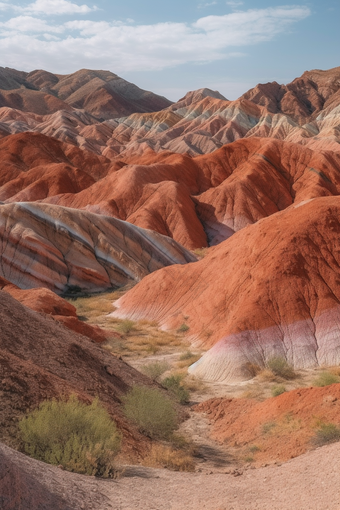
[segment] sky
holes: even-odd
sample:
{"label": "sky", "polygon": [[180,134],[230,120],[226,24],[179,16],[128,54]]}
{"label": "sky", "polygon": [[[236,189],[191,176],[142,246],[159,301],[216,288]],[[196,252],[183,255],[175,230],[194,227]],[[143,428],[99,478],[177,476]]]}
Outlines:
{"label": "sky", "polygon": [[291,3],[278,0],[37,0],[33,1],[13,0],[1,0],[0,5],[0,66],[25,71],[42,69],[59,74],[69,74],[83,68],[108,70],[141,87],[176,101],[189,91],[205,87],[218,91],[229,99],[235,99],[257,84],[272,81],[288,83],[308,69],[325,69],[340,66],[340,0],[313,0]]}

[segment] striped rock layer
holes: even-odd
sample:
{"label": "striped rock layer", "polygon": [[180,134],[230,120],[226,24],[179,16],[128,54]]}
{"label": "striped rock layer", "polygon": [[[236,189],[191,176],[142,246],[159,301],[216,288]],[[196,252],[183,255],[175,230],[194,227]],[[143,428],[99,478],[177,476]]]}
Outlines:
{"label": "striped rock layer", "polygon": [[58,293],[70,293],[84,291],[101,291],[122,286],[128,283],[138,281],[151,272],[170,264],[181,264],[196,260],[194,256],[173,240],[153,232],[139,228],[131,224],[117,219],[82,211],[44,204],[28,203],[12,203],[0,206],[0,254],[1,260],[0,275],[23,289],[44,286]]}

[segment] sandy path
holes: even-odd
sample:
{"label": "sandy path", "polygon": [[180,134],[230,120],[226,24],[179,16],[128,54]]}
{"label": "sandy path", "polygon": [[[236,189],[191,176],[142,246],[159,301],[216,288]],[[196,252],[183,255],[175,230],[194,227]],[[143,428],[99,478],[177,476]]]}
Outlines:
{"label": "sandy path", "polygon": [[173,473],[160,470],[148,470],[150,478],[126,477],[118,481],[109,498],[114,501],[114,508],[118,510],[220,510],[340,510],[340,444],[320,448],[279,466],[272,466],[255,470],[251,469],[236,477],[230,474]]}
{"label": "sandy path", "polygon": [[[33,460],[5,447],[0,448],[5,457],[1,459],[0,480],[0,495],[6,494],[6,479],[9,484],[7,488],[12,491],[14,481],[16,494],[20,496],[20,504],[16,506],[1,506],[2,509],[29,510],[82,510],[227,510],[340,510],[340,442],[308,453],[279,466],[273,466],[257,469],[249,469],[239,476],[231,474],[177,473],[165,470],[137,467],[129,467],[121,479],[107,481],[64,472],[59,469]],[[49,506],[46,502],[52,496],[63,499],[63,506]],[[27,482],[34,477],[36,486]],[[39,504],[34,504],[40,493]],[[10,455],[10,464],[5,462]]]}

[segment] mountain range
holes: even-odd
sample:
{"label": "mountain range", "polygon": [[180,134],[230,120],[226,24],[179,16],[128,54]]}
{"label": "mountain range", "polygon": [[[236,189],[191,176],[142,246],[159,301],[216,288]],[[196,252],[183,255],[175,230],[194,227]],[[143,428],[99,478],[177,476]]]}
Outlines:
{"label": "mountain range", "polygon": [[58,293],[99,291],[141,281],[117,302],[117,317],[156,319],[163,327],[178,328],[186,320],[189,340],[209,350],[190,370],[210,380],[229,380],[249,378],[248,363],[264,365],[271,356],[284,356],[295,368],[340,363],[339,195],[340,187],[340,69],[308,71],[286,86],[275,82],[258,85],[233,102],[226,99],[218,92],[203,88],[189,93],[175,103],[143,90],[108,71],[83,70],[64,76],[39,70],[28,73],[0,67],[0,277],[22,289],[45,287]]}

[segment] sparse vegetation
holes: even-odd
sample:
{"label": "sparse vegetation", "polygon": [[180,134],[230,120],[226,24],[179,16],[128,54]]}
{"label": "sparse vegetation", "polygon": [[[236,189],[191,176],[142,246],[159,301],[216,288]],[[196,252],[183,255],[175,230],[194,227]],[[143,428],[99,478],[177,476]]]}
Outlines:
{"label": "sparse vegetation", "polygon": [[128,335],[131,331],[133,331],[135,327],[135,323],[132,321],[128,319],[124,319],[126,320],[123,320],[118,324],[116,329],[121,333],[124,335]]}
{"label": "sparse vegetation", "polygon": [[186,368],[196,362],[202,356],[199,354],[195,354],[188,350],[187,352],[182,353],[176,365],[180,368]]}
{"label": "sparse vegetation", "polygon": [[259,452],[260,450],[261,452],[261,448],[257,445],[252,445],[249,447],[249,451],[254,454],[255,453]]}
{"label": "sparse vegetation", "polygon": [[284,385],[280,384],[273,386],[271,392],[273,397],[276,397],[286,392],[286,389]]}
{"label": "sparse vegetation", "polygon": [[161,376],[170,368],[169,364],[165,361],[154,361],[156,362],[151,362],[145,365],[141,368],[141,371],[146,375],[155,381],[158,381]]}
{"label": "sparse vegetation", "polygon": [[162,380],[162,385],[174,394],[180,403],[183,404],[187,403],[189,400],[189,392],[182,384],[182,379],[180,375],[172,375]]}
{"label": "sparse vegetation", "polygon": [[177,427],[177,416],[172,402],[160,391],[156,389],[138,386],[134,386],[130,392],[123,399],[124,405],[124,409],[126,417],[137,425],[140,431],[151,438],[168,439]]}
{"label": "sparse vegetation", "polygon": [[188,325],[184,323],[177,329],[178,334],[179,333],[184,333],[188,331],[190,329]]}
{"label": "sparse vegetation", "polygon": [[321,423],[316,431],[315,435],[311,441],[317,446],[321,446],[326,444],[340,441],[340,426],[333,423]]}
{"label": "sparse vegetation", "polygon": [[99,404],[98,400],[94,400],[90,406],[79,401],[74,395],[67,400],[59,400],[46,401],[19,422],[19,426],[25,452],[32,457],[54,465],[60,465],[67,470],[84,474],[107,477],[112,477],[115,470],[113,460],[118,451],[120,444],[120,435],[114,423],[105,409]]}
{"label": "sparse vegetation", "polygon": [[153,467],[161,467],[170,469],[176,471],[182,471],[191,472],[195,470],[195,466],[193,458],[190,454],[185,451],[179,450],[166,445],[158,444],[154,444],[151,448],[149,455],[144,459],[143,464]]}
{"label": "sparse vegetation", "polygon": [[262,425],[262,432],[263,434],[267,434],[271,433],[273,429],[277,426],[276,422],[272,421],[268,422],[267,422]]}
{"label": "sparse vegetation", "polygon": [[267,368],[275,375],[287,380],[294,379],[297,375],[293,368],[287,361],[283,356],[275,356],[267,360]]}
{"label": "sparse vegetation", "polygon": [[182,361],[186,360],[190,360],[195,357],[197,356],[190,351],[191,350],[187,350],[187,351],[181,354],[179,360]]}
{"label": "sparse vegetation", "polygon": [[204,247],[200,248],[197,248],[193,250],[193,253],[200,259],[204,258],[208,252],[208,247]]}
{"label": "sparse vegetation", "polygon": [[339,383],[340,381],[340,377],[328,371],[323,371],[314,379],[313,384],[314,386],[321,387],[327,386],[335,383]]}

